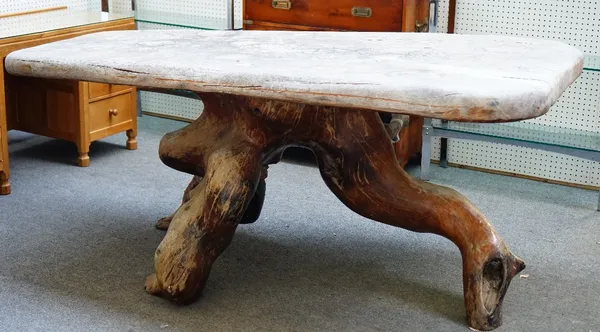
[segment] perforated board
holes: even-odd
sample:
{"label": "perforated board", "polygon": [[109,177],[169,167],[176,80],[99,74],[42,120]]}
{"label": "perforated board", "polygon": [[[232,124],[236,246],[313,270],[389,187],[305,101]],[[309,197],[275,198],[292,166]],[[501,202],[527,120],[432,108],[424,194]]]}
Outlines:
{"label": "perforated board", "polygon": [[203,109],[203,105],[201,101],[187,98],[142,91],[140,93],[141,105],[143,112],[163,115],[183,120],[188,120],[192,121],[198,118],[201,114]]}
{"label": "perforated board", "polygon": [[[600,1],[570,0],[546,0],[542,1],[524,0],[484,0],[457,0],[455,33],[476,34],[499,34],[558,40],[577,47],[587,54],[600,56]],[[537,177],[571,183],[595,186],[600,186],[600,164],[582,159],[528,148],[467,140],[449,139],[448,148],[448,160],[452,163]],[[594,132],[600,132],[600,72],[584,72],[580,78],[569,88],[547,114],[541,117],[526,121],[550,126],[572,128]],[[440,4],[438,33],[447,33],[448,0],[441,0]],[[435,139],[432,148],[433,159],[439,160],[439,139]]]}
{"label": "perforated board", "polygon": [[239,29],[243,28],[243,0],[233,0],[234,20],[234,27],[235,29]]}
{"label": "perforated board", "polygon": [[132,11],[132,4],[131,0],[110,0],[108,1],[109,7],[109,12],[114,13],[131,13]]}
{"label": "perforated board", "polygon": [[[145,11],[149,11],[178,14],[184,14],[189,16],[206,17],[222,19],[226,22],[231,22],[232,10],[234,0],[174,0],[170,1],[158,0],[136,0],[136,10]],[[227,26],[231,26],[229,23]]]}

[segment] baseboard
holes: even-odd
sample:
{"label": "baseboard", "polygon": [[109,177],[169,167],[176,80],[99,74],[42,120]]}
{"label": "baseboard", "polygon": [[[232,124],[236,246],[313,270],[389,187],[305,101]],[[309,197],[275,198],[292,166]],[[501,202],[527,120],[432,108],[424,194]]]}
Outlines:
{"label": "baseboard", "polygon": [[[473,166],[463,165],[449,162],[448,166],[452,167],[465,169],[493,174],[508,176],[536,181],[541,182],[561,185],[565,186],[585,189],[589,190],[600,191],[600,186],[587,185],[581,184],[572,183],[556,180],[549,179],[527,175],[504,171],[495,170],[477,167]],[[431,163],[435,164],[439,164],[440,162],[436,160],[431,160]]]}
{"label": "baseboard", "polygon": [[186,122],[190,123],[194,121],[194,120],[187,118],[180,117],[169,115],[158,113],[142,111],[142,115],[147,115],[162,118],[179,121]]}

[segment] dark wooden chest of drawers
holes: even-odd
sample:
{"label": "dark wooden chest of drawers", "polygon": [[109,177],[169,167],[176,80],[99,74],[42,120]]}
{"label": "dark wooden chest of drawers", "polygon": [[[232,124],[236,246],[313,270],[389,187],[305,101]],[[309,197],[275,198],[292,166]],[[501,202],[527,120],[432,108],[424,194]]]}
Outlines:
{"label": "dark wooden chest of drawers", "polygon": [[[251,30],[310,30],[408,32],[427,32],[430,12],[430,0],[273,0],[244,0],[244,29]],[[395,144],[396,154],[400,163],[404,166],[412,156],[420,152],[422,140],[421,138],[423,119],[418,117],[410,117],[409,126],[401,131],[399,142]]]}

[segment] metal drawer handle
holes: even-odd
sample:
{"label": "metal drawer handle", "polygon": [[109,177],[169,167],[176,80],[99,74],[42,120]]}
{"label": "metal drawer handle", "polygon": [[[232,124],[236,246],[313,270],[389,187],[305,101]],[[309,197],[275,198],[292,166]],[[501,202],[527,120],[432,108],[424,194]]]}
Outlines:
{"label": "metal drawer handle", "polygon": [[118,114],[118,110],[116,109],[109,109],[109,114],[112,116],[117,116]]}
{"label": "metal drawer handle", "polygon": [[276,9],[280,9],[289,10],[291,9],[291,1],[289,0],[272,0],[272,7]]}
{"label": "metal drawer handle", "polygon": [[352,15],[356,17],[371,17],[372,15],[372,9],[368,7],[353,7],[352,10]]}

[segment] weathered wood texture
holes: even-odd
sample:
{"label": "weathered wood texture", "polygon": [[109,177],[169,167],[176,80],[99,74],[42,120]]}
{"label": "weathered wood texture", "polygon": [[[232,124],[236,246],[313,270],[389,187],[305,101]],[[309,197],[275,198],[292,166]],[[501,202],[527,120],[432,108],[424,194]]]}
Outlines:
{"label": "weathered wood texture", "polygon": [[492,330],[502,323],[501,309],[504,296],[513,277],[524,268],[524,263],[511,253],[500,236],[476,207],[455,190],[413,179],[397,164],[389,136],[378,114],[367,110],[327,107],[218,94],[200,94],[206,108],[198,120],[179,130],[165,135],[159,146],[160,159],[168,166],[195,176],[187,190],[182,204],[169,222],[161,224],[169,230],[155,253],[155,272],[146,281],[147,292],[181,303],[191,303],[199,297],[207,281],[212,265],[231,241],[237,226],[249,208],[254,208],[254,217],[261,206],[251,202],[257,187],[266,174],[265,166],[277,162],[286,146],[301,146],[311,149],[316,155],[321,174],[328,187],[347,207],[366,218],[417,232],[433,233],[446,237],[456,244],[462,254],[464,298],[468,325],[476,330]]}
{"label": "weathered wood texture", "polygon": [[557,41],[499,36],[416,33],[299,31],[206,31],[182,30],[144,30],[97,33],[18,51],[9,55],[6,60],[7,71],[16,75],[71,79],[146,87],[222,93],[328,106],[362,108],[370,110],[460,121],[495,122],[520,120],[545,114],[564,91],[583,71],[583,55],[578,49]]}

